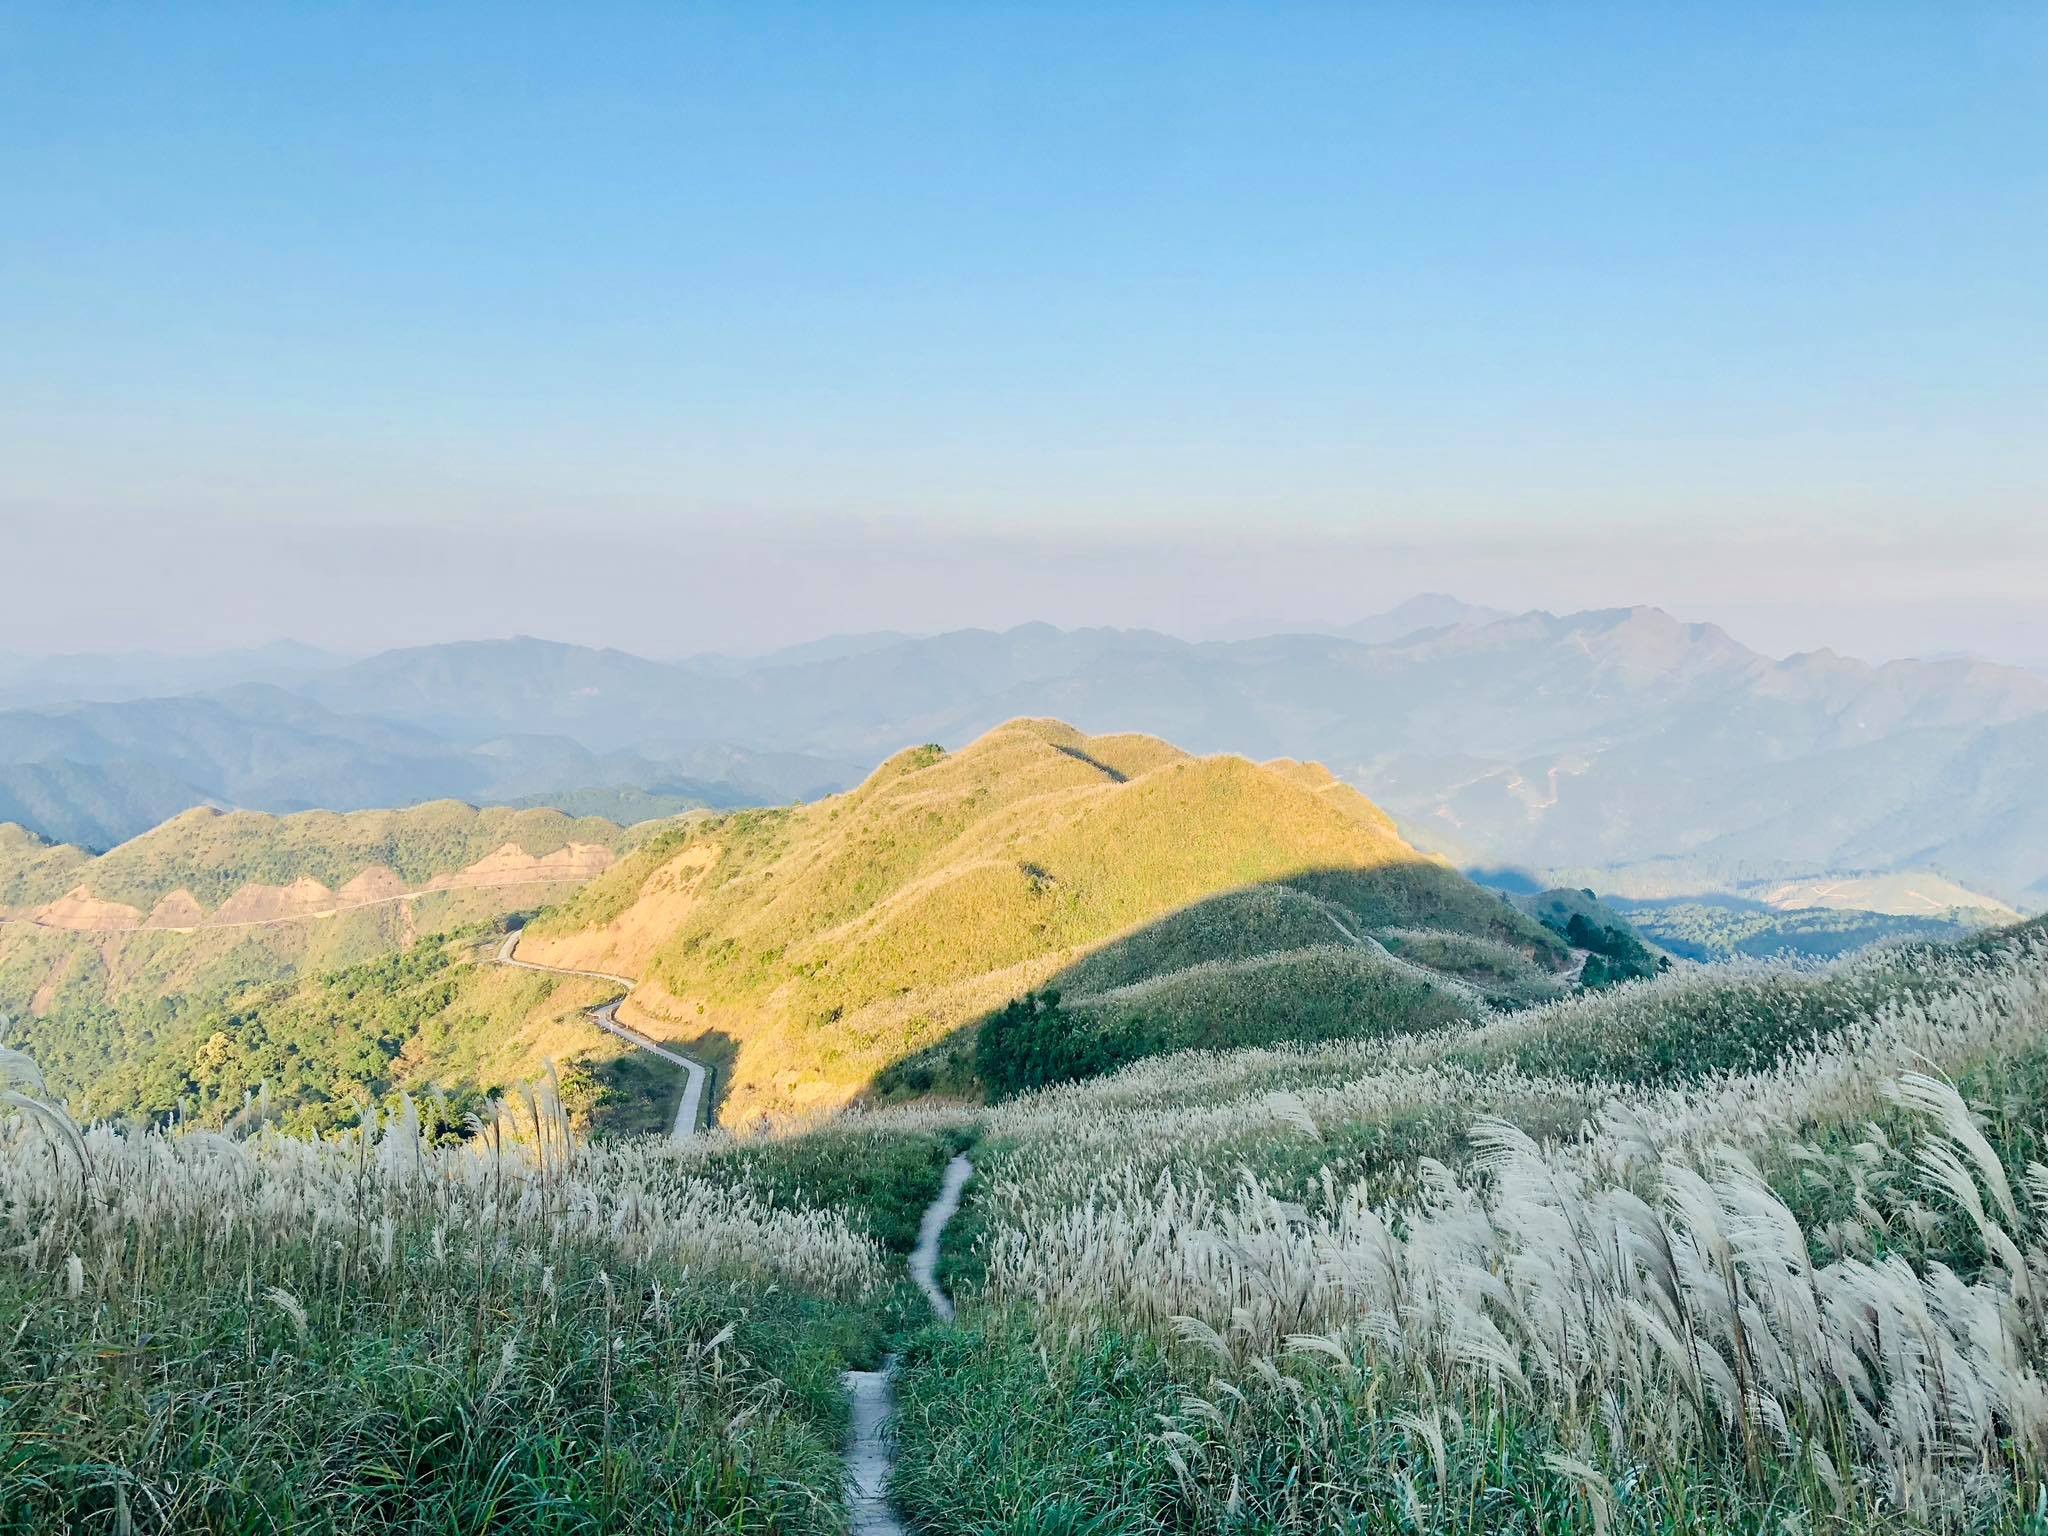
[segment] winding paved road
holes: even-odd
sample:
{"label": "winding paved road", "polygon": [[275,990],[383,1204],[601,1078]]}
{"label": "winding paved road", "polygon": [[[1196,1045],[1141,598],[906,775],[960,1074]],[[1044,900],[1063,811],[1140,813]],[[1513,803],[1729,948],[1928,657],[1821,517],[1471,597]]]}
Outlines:
{"label": "winding paved road", "polygon": [[594,1025],[685,1070],[688,1079],[679,1101],[671,1138],[682,1141],[697,1132],[708,1072],[700,1062],[667,1048],[616,1021],[617,1009],[637,983],[634,979],[612,973],[546,965],[517,958],[515,951],[522,931],[509,932],[495,957],[500,964],[532,971],[606,981],[622,988],[622,995],[585,1012]]}

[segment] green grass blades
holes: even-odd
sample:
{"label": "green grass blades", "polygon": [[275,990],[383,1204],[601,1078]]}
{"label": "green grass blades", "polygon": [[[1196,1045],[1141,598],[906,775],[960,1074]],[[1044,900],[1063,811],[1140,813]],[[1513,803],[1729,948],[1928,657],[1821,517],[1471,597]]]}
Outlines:
{"label": "green grass blades", "polygon": [[79,1129],[19,1091],[0,1131],[0,1202],[10,1252],[0,1270],[0,1530],[274,1531],[830,1532],[842,1529],[840,1370],[874,1358],[895,1266],[837,1213],[782,1208],[651,1138],[598,1149],[577,1144],[545,1091],[459,1146],[435,1146],[408,1112],[329,1142]]}

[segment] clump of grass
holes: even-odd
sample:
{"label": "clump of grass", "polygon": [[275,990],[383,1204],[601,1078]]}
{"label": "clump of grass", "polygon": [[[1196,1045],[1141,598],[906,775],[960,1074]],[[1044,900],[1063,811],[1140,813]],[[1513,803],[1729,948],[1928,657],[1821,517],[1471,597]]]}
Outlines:
{"label": "clump of grass", "polygon": [[779,1210],[833,1212],[893,1254],[906,1255],[914,1245],[924,1211],[938,1193],[948,1161],[973,1143],[973,1131],[961,1120],[940,1116],[831,1123],[803,1134],[758,1136],[733,1142],[708,1165],[706,1174],[739,1180],[760,1199]]}
{"label": "clump of grass", "polygon": [[881,1248],[831,1211],[788,1209],[701,1170],[653,1138],[599,1148],[578,1145],[545,1088],[451,1147],[433,1145],[410,1110],[321,1144],[258,1128],[241,1140],[215,1133],[80,1129],[22,1085],[0,1130],[0,1210],[9,1251],[0,1266],[0,1305],[14,1322],[0,1356],[0,1530],[234,1530],[834,1531],[841,1528],[839,1370],[877,1348],[865,1302],[885,1287],[891,1269]]}

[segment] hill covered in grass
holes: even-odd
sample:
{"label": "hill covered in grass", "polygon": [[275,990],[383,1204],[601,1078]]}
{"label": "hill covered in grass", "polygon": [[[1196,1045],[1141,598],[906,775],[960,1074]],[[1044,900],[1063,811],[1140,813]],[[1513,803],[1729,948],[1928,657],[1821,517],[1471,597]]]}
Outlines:
{"label": "hill covered in grass", "polygon": [[973,1025],[1007,1003],[1050,984],[1075,997],[1153,983],[1180,1036],[1208,967],[1241,968],[1200,1007],[1290,989],[1284,970],[1262,964],[1276,953],[1337,950],[1322,966],[1398,975],[1462,1009],[1481,1007],[1477,991],[1394,960],[1374,931],[1437,931],[1492,942],[1536,974],[1564,965],[1565,945],[1535,922],[1407,844],[1379,808],[1314,764],[1194,757],[1150,736],[1088,736],[1054,720],[1015,720],[952,754],[930,746],[897,753],[855,790],[805,807],[698,819],[671,827],[528,928],[521,954],[547,963],[613,971],[643,978],[624,1015],[702,1033],[730,1056],[728,1116],[833,1107],[869,1089],[972,1088]]}
{"label": "hill covered in grass", "polygon": [[[609,866],[646,832],[548,810],[511,811],[443,802],[396,811],[270,815],[193,810],[99,857],[0,827],[0,1012],[12,1020],[8,1041],[41,1058],[54,1088],[73,1103],[100,1113],[169,1109],[188,1093],[241,1092],[276,1073],[221,1071],[196,1075],[190,1030],[202,1017],[247,1015],[261,996],[264,1008],[290,1008],[294,980],[374,965],[411,948],[421,937],[486,924],[563,897]],[[331,1065],[353,1025],[327,1008],[333,1027],[293,1026]],[[525,1015],[508,997],[481,996],[471,1012],[517,1034]],[[322,1066],[307,1077],[331,1096],[347,1074]],[[372,1097],[395,1078],[381,1069],[363,1076]],[[379,1026],[371,1035],[401,1045],[409,1035]]]}
{"label": "hill covered in grass", "polygon": [[180,916],[199,923],[245,887],[317,882],[336,894],[355,884],[362,899],[422,888],[436,877],[456,875],[505,848],[537,860],[572,849],[597,850],[607,856],[629,840],[620,825],[595,818],[575,818],[552,809],[481,808],[445,799],[397,810],[307,812],[283,816],[195,807],[97,857],[78,849],[45,843],[17,827],[0,828],[0,907],[16,914],[74,893],[98,903],[133,908],[139,925],[164,898],[176,898]]}
{"label": "hill covered in grass", "polygon": [[1739,957],[1762,958],[1783,954],[1829,959],[1881,942],[1904,939],[1954,940],[1999,921],[1981,908],[1958,909],[1933,915],[1911,915],[1826,907],[1784,909],[1731,896],[1690,901],[1626,901],[1617,903],[1631,925],[1653,943],[1675,955],[1703,963]]}
{"label": "hill covered in grass", "polygon": [[[2034,1531],[2048,1476],[2048,1346],[2035,1303],[2048,1283],[2048,923],[1943,944],[1904,944],[1830,965],[1682,967],[1645,982],[1383,1038],[1170,1054],[989,1106],[900,1106],[797,1131],[590,1144],[548,1083],[475,1129],[453,1125],[439,1104],[398,1104],[325,1141],[283,1135],[274,1105],[210,1129],[74,1125],[42,1105],[30,1063],[0,1054],[0,1300],[20,1322],[0,1345],[0,1527],[140,1529],[486,1527],[505,1513],[507,1467],[542,1530],[845,1532],[848,1411],[839,1373],[897,1356],[892,1503],[913,1529],[953,1536],[1005,1531],[1304,1536],[1331,1530],[1666,1533]],[[1309,911],[1273,882],[1231,904],[1243,953],[1199,960],[1195,919],[1150,925],[1147,944],[1096,947],[1069,969],[1098,995],[1247,964]],[[958,1315],[937,1322],[903,1283],[903,1260],[949,1156],[965,1147],[975,1170],[941,1257]],[[453,974],[424,944],[382,972],[325,978],[321,989],[408,1004]]]}

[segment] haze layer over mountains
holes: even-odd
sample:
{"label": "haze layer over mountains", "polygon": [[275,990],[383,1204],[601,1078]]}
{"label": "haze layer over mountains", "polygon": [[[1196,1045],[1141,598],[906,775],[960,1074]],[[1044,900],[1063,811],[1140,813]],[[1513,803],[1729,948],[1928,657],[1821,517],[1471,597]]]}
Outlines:
{"label": "haze layer over mountains", "polygon": [[2048,676],[1966,659],[1865,664],[1823,651],[1777,661],[1717,629],[1646,608],[1508,615],[1431,597],[1337,631],[1194,643],[1151,631],[1046,627],[840,637],[757,658],[666,661],[527,638],[425,646],[349,661],[286,647],[174,666],[159,659],[11,659],[1,666],[0,814],[44,836],[104,848],[199,802],[277,811],[397,805],[438,797],[540,803],[628,820],[697,804],[723,806],[803,799],[855,783],[867,767],[910,742],[962,745],[1005,719],[1052,714],[1088,731],[1147,731],[1197,751],[1320,759],[1394,813],[1413,840],[1469,866],[1517,866],[1642,896],[1728,890],[1822,875],[1931,871],[2025,910],[2048,904],[2048,813],[2033,783],[2048,754]]}

